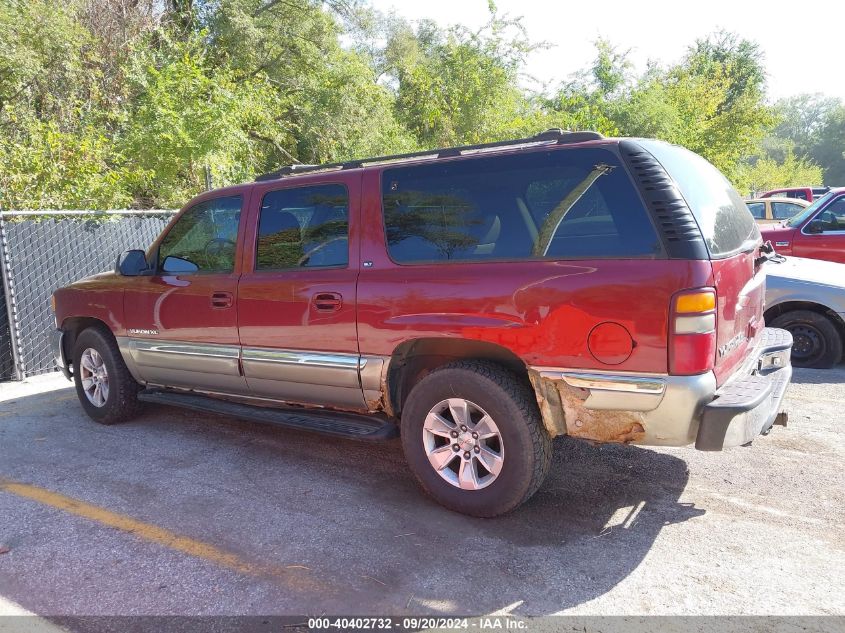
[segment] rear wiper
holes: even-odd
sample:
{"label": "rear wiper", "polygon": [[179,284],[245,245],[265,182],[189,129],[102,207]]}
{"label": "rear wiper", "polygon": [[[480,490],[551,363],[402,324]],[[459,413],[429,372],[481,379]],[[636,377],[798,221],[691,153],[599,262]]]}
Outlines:
{"label": "rear wiper", "polygon": [[780,263],[786,261],[785,257],[776,253],[771,241],[767,241],[759,248],[760,255],[754,261],[755,268],[769,261]]}

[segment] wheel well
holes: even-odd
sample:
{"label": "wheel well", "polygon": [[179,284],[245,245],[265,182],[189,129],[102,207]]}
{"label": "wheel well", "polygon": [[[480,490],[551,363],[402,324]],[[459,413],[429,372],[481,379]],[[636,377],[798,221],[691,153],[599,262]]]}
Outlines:
{"label": "wheel well", "polygon": [[111,331],[104,321],[91,317],[71,317],[66,319],[62,324],[62,329],[64,333],[62,343],[64,350],[65,358],[70,366],[73,362],[73,351],[77,338],[82,331],[89,328],[94,327],[110,334]]}
{"label": "wheel well", "polygon": [[792,301],[775,305],[768,309],[764,314],[764,319],[767,324],[776,317],[786,313],[798,310],[805,310],[815,312],[828,318],[837,328],[845,338],[845,322],[840,315],[826,306],[814,302],[796,301]]}
{"label": "wheel well", "polygon": [[399,417],[406,398],[415,384],[425,376],[437,368],[454,361],[466,359],[490,361],[509,369],[530,384],[526,365],[523,360],[506,348],[495,344],[482,341],[450,338],[425,338],[405,342],[399,345],[392,355],[387,375],[387,393],[393,413]]}

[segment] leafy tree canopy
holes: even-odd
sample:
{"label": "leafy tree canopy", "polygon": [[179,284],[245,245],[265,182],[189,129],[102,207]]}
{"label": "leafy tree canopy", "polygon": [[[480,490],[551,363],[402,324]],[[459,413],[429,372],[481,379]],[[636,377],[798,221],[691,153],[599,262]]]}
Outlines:
{"label": "leafy tree canopy", "polygon": [[769,106],[766,101],[766,74],[758,45],[723,31],[693,42],[683,58],[670,65],[653,64],[636,74],[627,52],[599,39],[593,63],[558,86],[537,91],[526,88],[526,66],[531,52],[546,45],[531,40],[519,19],[500,15],[491,1],[488,21],[482,29],[409,22],[393,14],[380,14],[361,0],[9,0],[0,2],[0,208],[177,207],[204,188],[206,169],[217,186],[243,181],[284,164],[335,161],[370,155],[526,136],[548,128],[593,129],[605,134],[655,137],[684,145],[711,160],[746,192],[760,185],[817,184],[806,179],[845,183],[845,109],[841,102],[807,94]]}

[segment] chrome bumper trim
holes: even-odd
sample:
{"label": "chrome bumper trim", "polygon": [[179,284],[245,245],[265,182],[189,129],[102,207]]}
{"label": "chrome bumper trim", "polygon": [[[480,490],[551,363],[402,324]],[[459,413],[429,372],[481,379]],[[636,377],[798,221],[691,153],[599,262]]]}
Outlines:
{"label": "chrome bumper trim", "polygon": [[665,380],[658,377],[638,377],[619,375],[608,375],[588,373],[574,373],[555,371],[540,371],[541,377],[556,380],[563,380],[572,387],[587,389],[593,389],[634,393],[663,394],[666,388]]}

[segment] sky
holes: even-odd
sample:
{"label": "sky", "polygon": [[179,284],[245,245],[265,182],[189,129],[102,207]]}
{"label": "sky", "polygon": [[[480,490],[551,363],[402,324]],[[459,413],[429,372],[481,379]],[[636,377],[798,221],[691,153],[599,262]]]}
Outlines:
{"label": "sky", "polygon": [[[525,70],[542,81],[554,85],[590,64],[595,55],[594,41],[603,36],[620,50],[631,49],[630,58],[637,71],[642,71],[650,59],[666,64],[679,60],[695,40],[719,29],[732,31],[759,44],[765,55],[764,64],[768,74],[768,94],[771,101],[796,94],[818,92],[845,100],[845,48],[839,31],[825,27],[845,23],[845,3],[841,0],[804,0],[800,3],[771,0],[767,2],[743,0],[666,1],[662,0],[590,0],[574,2],[563,0],[495,0],[499,13],[522,17],[532,41],[545,41],[554,45],[551,49],[532,53]],[[398,14],[412,20],[431,18],[443,26],[459,22],[475,29],[488,20],[487,0],[370,0],[370,5],[385,12],[394,7]]]}

